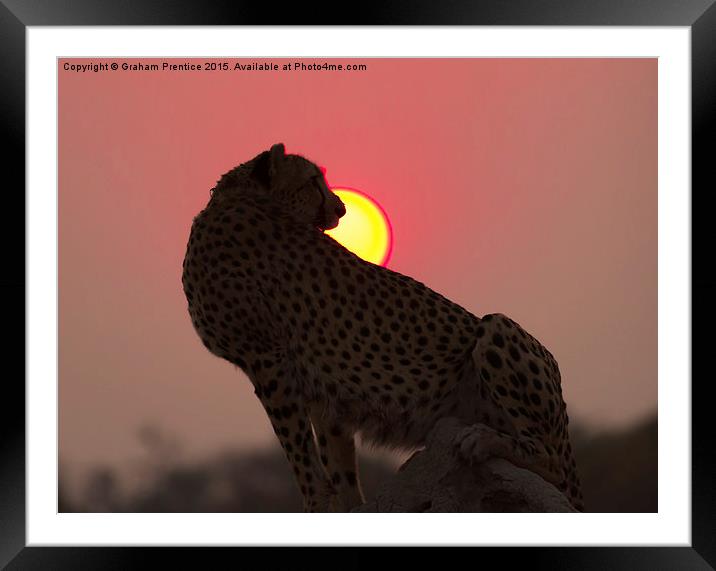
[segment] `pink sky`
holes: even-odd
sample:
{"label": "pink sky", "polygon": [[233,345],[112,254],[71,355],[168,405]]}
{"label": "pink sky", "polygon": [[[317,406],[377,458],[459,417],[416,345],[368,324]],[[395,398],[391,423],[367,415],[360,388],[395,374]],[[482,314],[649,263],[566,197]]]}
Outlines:
{"label": "pink sky", "polygon": [[59,151],[60,455],[64,463],[126,462],[138,451],[137,431],[143,423],[154,424],[179,438],[188,454],[202,454],[226,446],[250,446],[272,442],[273,432],[247,378],[205,350],[190,323],[180,282],[181,264],[192,219],[206,204],[210,189],[221,174],[280,141],[326,167],[329,184],[356,188],[375,196],[390,217],[395,241],[389,267],[418,279],[479,316],[497,311],[511,316],[545,344],[559,361],[570,417],[594,424],[615,425],[633,422],[657,407],[657,63],[655,59],[371,59],[331,61],[367,63],[366,72],[69,72],[59,63]]}

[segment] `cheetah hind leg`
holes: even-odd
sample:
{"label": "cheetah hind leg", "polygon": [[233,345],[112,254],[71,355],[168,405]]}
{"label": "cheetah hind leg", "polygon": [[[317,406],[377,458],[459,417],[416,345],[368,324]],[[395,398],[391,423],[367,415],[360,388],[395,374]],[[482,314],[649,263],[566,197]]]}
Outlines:
{"label": "cheetah hind leg", "polygon": [[502,458],[519,467],[532,471],[554,485],[558,485],[560,481],[560,471],[553,458],[546,451],[539,441],[532,438],[516,438],[498,431],[484,424],[473,424],[465,427],[457,434],[453,443],[456,454],[470,464],[477,465],[492,457]]}

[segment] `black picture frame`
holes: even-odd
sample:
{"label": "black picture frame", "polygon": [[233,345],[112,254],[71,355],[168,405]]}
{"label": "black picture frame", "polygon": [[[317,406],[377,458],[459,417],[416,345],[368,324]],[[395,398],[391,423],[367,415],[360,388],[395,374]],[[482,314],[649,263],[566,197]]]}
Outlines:
{"label": "black picture frame", "polygon": [[[3,154],[3,175],[11,177],[4,187],[5,209],[1,231],[4,244],[18,245],[17,235],[24,236],[25,138],[25,35],[27,26],[140,25],[442,25],[686,26],[691,30],[692,113],[692,307],[698,303],[698,311],[692,311],[692,364],[702,364],[710,339],[708,326],[716,315],[716,284],[706,263],[694,263],[707,254],[710,227],[704,219],[711,214],[705,200],[715,186],[709,140],[716,129],[716,7],[713,0],[502,0],[437,2],[413,0],[389,3],[367,2],[351,7],[341,3],[298,3],[282,5],[242,1],[136,0],[79,0],[54,3],[49,0],[0,0],[0,86],[0,113],[6,145]],[[462,552],[438,550],[354,547],[323,549],[318,557],[312,549],[299,548],[65,547],[26,547],[25,535],[25,388],[19,374],[6,374],[2,387],[3,402],[0,467],[0,564],[11,569],[128,569],[172,565],[206,568],[232,555],[249,566],[275,569],[329,566],[360,570],[397,554],[406,566],[412,558],[427,566],[445,565],[446,557],[475,558],[475,564],[485,565],[485,556],[503,566],[527,565],[531,568],[570,569],[713,569],[716,565],[716,488],[709,390],[710,375],[697,375],[695,366],[692,375],[692,536],[691,547],[598,547],[460,548]],[[5,296],[4,313],[17,323],[2,343],[7,356],[19,360],[24,353],[24,306],[16,300],[25,298],[25,247],[5,250],[0,292]]]}

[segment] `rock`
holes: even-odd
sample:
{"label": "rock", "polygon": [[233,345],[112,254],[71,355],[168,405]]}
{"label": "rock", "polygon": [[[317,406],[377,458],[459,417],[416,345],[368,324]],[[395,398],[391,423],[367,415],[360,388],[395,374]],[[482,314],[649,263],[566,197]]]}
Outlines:
{"label": "rock", "polygon": [[396,475],[380,488],[374,500],[352,511],[359,512],[576,512],[567,499],[558,489],[533,472],[517,467],[504,459],[492,458],[479,465],[470,466],[455,454],[452,443],[456,435],[465,425],[456,419],[449,418],[439,421],[428,437],[425,448],[413,454],[399,469]]}

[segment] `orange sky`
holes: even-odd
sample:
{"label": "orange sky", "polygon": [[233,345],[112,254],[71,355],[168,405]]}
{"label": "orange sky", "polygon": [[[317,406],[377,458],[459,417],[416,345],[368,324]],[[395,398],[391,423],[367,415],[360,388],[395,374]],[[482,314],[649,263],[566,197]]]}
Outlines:
{"label": "orange sky", "polygon": [[390,217],[395,239],[389,267],[418,279],[478,315],[500,311],[515,319],[549,348],[560,363],[565,398],[571,418],[604,425],[626,424],[657,408],[657,64],[655,59],[368,59],[366,72],[117,72],[81,73],[59,70],[59,315],[60,451],[62,463],[126,462],[138,451],[137,430],[146,422],[177,436],[187,454],[202,454],[228,445],[249,446],[273,441],[273,433],[248,380],[233,367],[207,353],[191,326],[179,279],[191,219],[207,202],[210,189],[221,174],[279,141],[326,167],[329,184],[360,189],[375,197]]}

